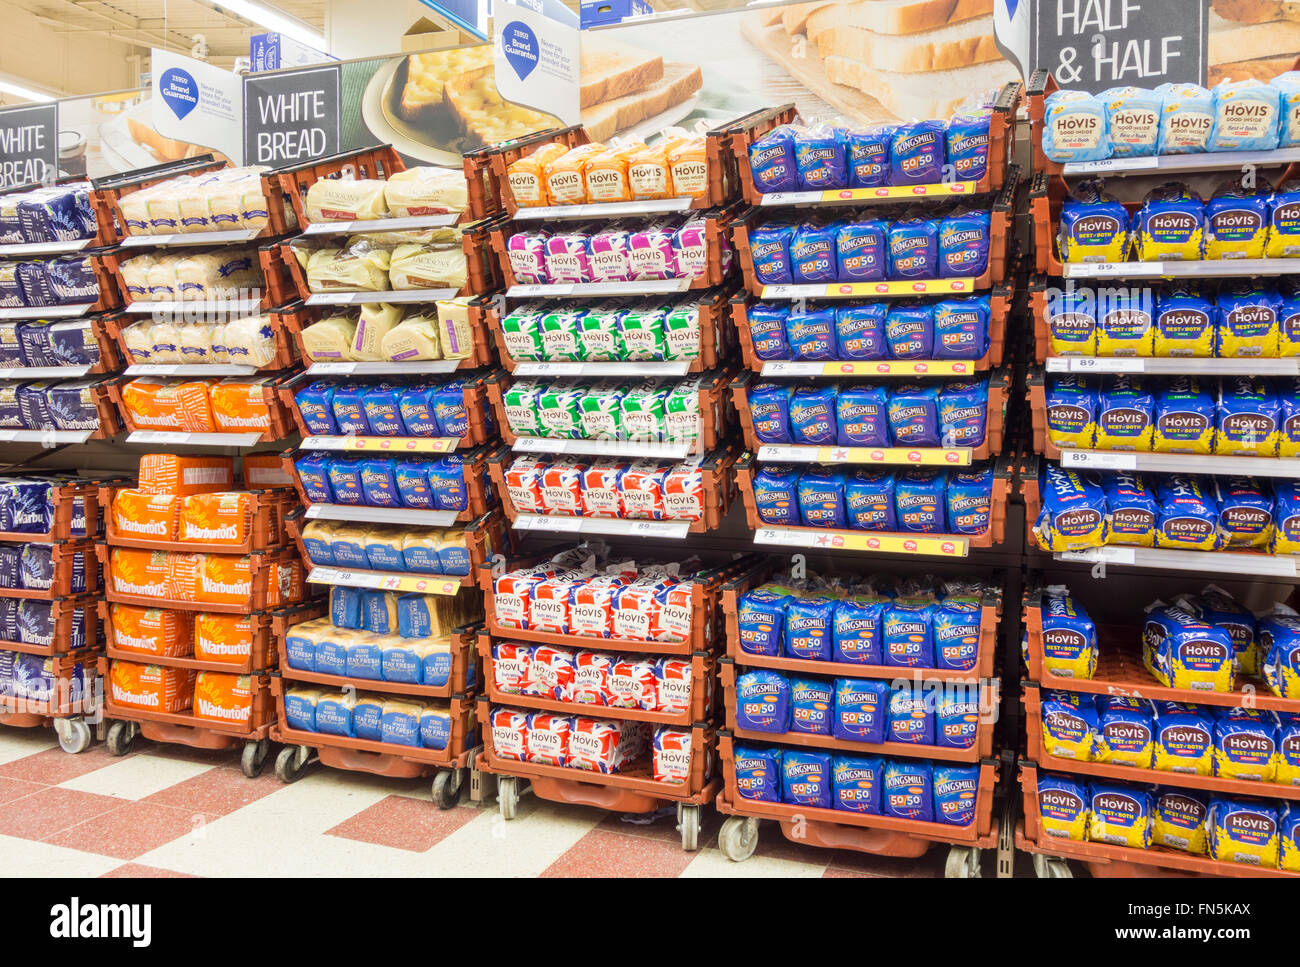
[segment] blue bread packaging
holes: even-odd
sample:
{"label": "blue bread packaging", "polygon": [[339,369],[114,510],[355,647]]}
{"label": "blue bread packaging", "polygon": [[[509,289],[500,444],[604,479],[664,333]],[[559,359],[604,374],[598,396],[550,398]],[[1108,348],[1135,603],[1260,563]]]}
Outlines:
{"label": "blue bread packaging", "polygon": [[1211,776],[1213,769],[1213,717],[1203,709],[1172,702],[1156,702],[1154,764],[1155,769],[1194,775]]}
{"label": "blue bread packaging", "polygon": [[758,801],[777,803],[781,801],[782,750],[775,748],[760,748],[736,745],[734,749],[734,763],[737,792],[743,798]]}
{"label": "blue bread packaging", "polygon": [[365,415],[364,402],[364,395],[368,388],[363,384],[347,381],[334,384],[332,388],[333,392],[330,401],[338,435],[371,435],[371,429]]}
{"label": "blue bread packaging", "polygon": [[428,475],[431,461],[418,456],[394,461],[394,476],[402,506],[412,509],[430,510],[434,509],[434,498]]}
{"label": "blue bread packaging", "polygon": [[335,627],[356,630],[363,629],[363,614],[362,607],[364,599],[363,589],[340,586],[333,586],[330,590],[329,600],[331,621]]}
{"label": "blue bread packaging", "polygon": [[1280,869],[1293,873],[1300,873],[1300,808],[1292,802],[1287,802],[1281,811],[1279,822],[1280,853],[1279,864]]}
{"label": "blue bread packaging", "polygon": [[1279,815],[1277,808],[1269,802],[1261,800],[1229,799],[1225,797],[1215,797],[1210,802],[1207,820],[1210,858],[1223,862],[1240,863],[1265,869],[1277,869],[1280,858]]}
{"label": "blue bread packaging", "polygon": [[1275,695],[1289,699],[1300,698],[1300,619],[1293,610],[1278,603],[1270,612],[1259,619],[1258,625],[1259,643],[1261,654],[1261,669],[1266,684]]}
{"label": "blue bread packaging", "polygon": [[934,321],[933,309],[929,304],[900,302],[890,306],[885,325],[886,343],[891,357],[898,359],[930,359],[933,355]]}
{"label": "blue bread packaging", "polygon": [[441,435],[435,398],[436,388],[426,385],[416,385],[404,388],[401,392],[399,402],[399,411],[405,435],[417,437],[435,437]]}
{"label": "blue bread packaging", "polygon": [[793,592],[786,602],[782,654],[787,657],[817,661],[830,661],[832,657],[832,629],[834,617],[835,601],[826,595],[807,592]]}
{"label": "blue bread packaging", "polygon": [[904,383],[894,388],[889,397],[888,412],[891,434],[895,445],[905,447],[940,447],[938,412],[938,389],[934,384]]}
{"label": "blue bread packaging", "polygon": [[947,162],[952,168],[952,174],[960,181],[981,181],[987,172],[988,156],[990,141],[991,112],[986,110],[967,114],[956,114],[950,118],[946,128],[945,151]]}
{"label": "blue bread packaging", "polygon": [[877,123],[860,130],[850,130],[846,135],[849,170],[849,188],[861,188],[882,186],[889,184],[890,145],[896,125]]}
{"label": "blue bread packaging", "polygon": [[802,678],[790,678],[790,703],[791,709],[790,732],[830,736],[831,732],[833,700],[833,687],[831,683],[823,680]]}
{"label": "blue bread packaging", "polygon": [[936,184],[943,181],[945,161],[945,125],[943,121],[925,120],[900,124],[895,129],[890,144],[890,185]]}
{"label": "blue bread packaging", "polygon": [[827,752],[806,751],[787,749],[782,754],[782,801],[787,804],[827,809],[832,808],[833,788],[831,773],[831,754]]}
{"label": "blue bread packaging", "polygon": [[946,299],[936,302],[933,307],[934,324],[933,357],[937,359],[981,359],[989,350],[989,329],[990,301],[987,295],[954,299]]}
{"label": "blue bread packaging", "polygon": [[938,607],[932,598],[916,596],[896,599],[885,606],[882,617],[882,656],[884,665],[898,667],[935,668],[934,623]]}
{"label": "blue bread packaging", "polygon": [[1098,394],[1098,409],[1096,421],[1095,448],[1101,450],[1149,452],[1154,431],[1155,399],[1143,380],[1126,373],[1102,378]]}
{"label": "blue bread packaging", "polygon": [[971,536],[980,536],[988,531],[991,521],[993,484],[995,475],[992,466],[986,466],[959,470],[955,469],[948,474],[945,495],[947,530],[952,533]]}
{"label": "blue bread packaging", "polygon": [[758,302],[749,306],[746,312],[754,354],[760,360],[782,360],[791,358],[786,333],[786,326],[790,311],[788,306],[763,302]]}
{"label": "blue bread packaging", "polygon": [[1293,257],[1300,254],[1300,182],[1292,179],[1279,185],[1269,198],[1269,217],[1268,234],[1265,244],[1265,258]]}
{"label": "blue bread packaging", "polygon": [[849,282],[882,281],[886,276],[888,247],[887,243],[888,227],[886,222],[879,220],[865,220],[842,225],[837,230],[835,236],[836,270],[838,281]]}
{"label": "blue bread packaging", "polygon": [[1098,292],[1097,321],[1097,356],[1151,356],[1154,337],[1154,325],[1155,303],[1153,290],[1148,287],[1137,287],[1129,289],[1121,288]]}
{"label": "blue bread packaging", "polygon": [[789,225],[775,224],[756,227],[750,233],[750,251],[756,279],[764,285],[791,284],[794,280],[790,249],[795,229]]}
{"label": "blue bread packaging", "polygon": [[1150,703],[1144,700],[1117,696],[1099,696],[1097,729],[1094,749],[1096,761],[1145,769],[1151,769],[1154,754],[1155,742],[1154,713]]}
{"label": "blue bread packaging", "polygon": [[1059,775],[1043,774],[1037,779],[1037,791],[1041,828],[1050,837],[1082,842],[1086,839],[1089,815],[1089,797],[1085,786],[1071,779]]}
{"label": "blue bread packaging", "polygon": [[793,191],[798,189],[798,172],[795,154],[796,129],[788,124],[774,128],[766,135],[748,146],[748,157],[753,183],[761,193]]}
{"label": "blue bread packaging", "polygon": [[1129,214],[1122,204],[1103,194],[1098,183],[1086,182],[1078,187],[1062,204],[1058,242],[1062,261],[1070,263],[1105,262],[1124,262],[1129,248]]}
{"label": "blue bread packaging", "polygon": [[852,664],[875,665],[882,664],[883,617],[885,602],[879,598],[863,595],[856,595],[835,601],[831,632],[833,661]]}
{"label": "blue bread packaging", "polygon": [[1165,381],[1155,396],[1155,425],[1152,437],[1152,451],[1159,452],[1210,454],[1212,450],[1217,409],[1214,398],[1195,376],[1174,376]]}
{"label": "blue bread packaging", "polygon": [[1096,477],[1048,463],[1040,473],[1040,491],[1042,495],[1042,508],[1033,529],[1040,547],[1055,553],[1101,546],[1108,542],[1109,528],[1105,495]]}
{"label": "blue bread packaging", "polygon": [[1153,322],[1153,355],[1160,357],[1184,357],[1205,358],[1214,355],[1217,332],[1218,310],[1214,302],[1195,290],[1185,288],[1168,290],[1158,295]]}
{"label": "blue bread packaging", "polygon": [[372,638],[364,641],[351,641],[346,644],[345,674],[349,677],[373,680],[381,679],[382,659],[382,647],[378,640]]}
{"label": "blue bread packaging", "polygon": [[926,694],[924,689],[909,683],[898,683],[890,693],[885,741],[912,744],[935,745],[935,711],[936,697],[932,694]]}
{"label": "blue bread packaging", "polygon": [[795,160],[800,190],[812,191],[833,189],[846,187],[848,183],[847,148],[844,129],[822,124],[806,130],[795,137]]}
{"label": "blue bread packaging", "polygon": [[1208,146],[1209,151],[1271,151],[1278,146],[1280,131],[1280,92],[1278,88],[1254,79],[1248,79],[1239,82],[1223,81],[1212,89],[1214,103],[1215,121]]}
{"label": "blue bread packaging", "polygon": [[362,395],[362,404],[366,419],[373,434],[380,436],[400,436],[405,434],[404,424],[400,410],[400,404],[403,388],[397,384],[382,382],[367,389]]}
{"label": "blue bread packaging", "polygon": [[389,592],[367,589],[362,591],[361,613],[364,630],[374,634],[396,636],[397,627],[393,612],[389,608]]}
{"label": "blue bread packaging", "polygon": [[1089,785],[1089,812],[1088,837],[1090,841],[1145,850],[1150,843],[1152,803],[1149,793],[1143,788],[1112,782],[1095,782]]}
{"label": "blue bread packaging", "polygon": [[1098,725],[1096,711],[1090,695],[1078,696],[1071,693],[1046,692],[1041,700],[1041,738],[1044,752],[1057,758],[1068,759],[1081,762],[1093,761]]}
{"label": "blue bread packaging", "polygon": [[973,670],[978,662],[982,617],[982,599],[977,589],[954,589],[940,601],[934,613],[933,626],[935,667],[942,669],[968,671]]}
{"label": "blue bread packaging", "polygon": [[1279,315],[1281,300],[1275,291],[1255,281],[1239,280],[1221,285],[1218,295],[1219,320],[1216,343],[1216,355],[1225,358],[1250,357],[1277,357],[1280,338]]}
{"label": "blue bread packaging", "polygon": [[1044,121],[1041,139],[1042,151],[1050,161],[1062,163],[1102,160],[1111,157],[1111,150],[1105,106],[1099,98],[1084,91],[1072,90],[1058,90],[1047,96],[1044,105]]}
{"label": "blue bread packaging", "polygon": [[1240,375],[1222,378],[1219,391],[1214,452],[1222,455],[1275,456],[1279,445],[1281,408],[1277,393],[1270,383],[1259,377]]}
{"label": "blue bread packaging", "polygon": [[759,669],[736,676],[736,721],[738,729],[772,733],[783,733],[789,730],[790,714],[790,692],[789,683],[784,675],[771,671]]}
{"label": "blue bread packaging", "polygon": [[364,503],[369,506],[384,507],[399,507],[401,502],[397,487],[393,460],[385,458],[362,458],[357,464],[360,474]]}
{"label": "blue bread packaging", "polygon": [[1095,356],[1097,352],[1097,304],[1094,290],[1086,287],[1076,287],[1069,281],[1065,290],[1053,290],[1048,293],[1046,313],[1050,353],[1057,356]]}
{"label": "blue bread packaging", "polygon": [[789,405],[789,422],[791,439],[794,443],[810,445],[833,445],[837,439],[836,414],[836,402],[837,386],[833,384],[809,384],[796,387]]}
{"label": "blue bread packaging", "polygon": [[65,366],[94,366],[100,362],[100,349],[89,319],[78,319],[52,323],[49,329],[49,348],[56,365]]}
{"label": "blue bread packaging", "polygon": [[975,817],[978,795],[980,766],[942,765],[935,763],[932,776],[934,821],[943,824],[966,827],[972,825]]}
{"label": "blue bread packaging", "polygon": [[843,473],[815,471],[800,474],[797,490],[800,520],[804,526],[843,529],[847,524],[845,505],[845,478]]}
{"label": "blue bread packaging", "polygon": [[836,253],[836,227],[823,225],[813,222],[803,222],[795,230],[790,243],[790,256],[793,278],[796,283],[835,282],[837,274]]}
{"label": "blue bread packaging", "polygon": [[875,447],[885,447],[889,446],[888,393],[884,387],[858,384],[845,387],[837,393],[835,403],[835,419],[837,430],[837,443],[842,446]]}
{"label": "blue bread packaging", "polygon": [[845,360],[873,360],[885,358],[886,354],[885,324],[888,314],[888,305],[884,303],[867,303],[860,305],[839,306],[836,311],[836,337],[838,358]]}
{"label": "blue bread packaging", "polygon": [[933,821],[932,790],[932,764],[922,760],[887,760],[884,771],[882,795],[882,814],[899,818],[927,822]]}
{"label": "blue bread packaging", "polygon": [[1204,258],[1211,260],[1240,258],[1257,259],[1264,258],[1268,232],[1269,210],[1269,195],[1267,191],[1245,186],[1239,177],[1226,181],[1217,188],[1205,205]]}
{"label": "blue bread packaging", "polygon": [[432,635],[438,600],[435,596],[416,593],[399,595],[397,602],[397,610],[399,633],[400,637],[417,638],[426,638]]}
{"label": "blue bread packaging", "polygon": [[464,459],[459,454],[449,454],[427,465],[427,475],[432,492],[434,510],[462,512],[468,510],[469,498]]}
{"label": "blue bread packaging", "polygon": [[1110,543],[1151,547],[1155,546],[1155,533],[1159,520],[1160,510],[1147,478],[1142,475],[1128,472],[1107,473],[1102,479],[1103,486],[1109,511]]}
{"label": "blue bread packaging", "polygon": [[737,623],[740,647],[746,653],[776,657],[781,655],[786,607],[792,597],[784,589],[774,585],[763,585],[744,594],[737,604]]}
{"label": "blue bread packaging", "polygon": [[1173,688],[1219,692],[1231,691],[1235,682],[1236,666],[1234,645],[1227,632],[1206,622],[1182,607],[1158,602],[1148,607],[1142,633],[1142,652],[1144,665],[1161,684]]}
{"label": "blue bread packaging", "polygon": [[941,444],[946,447],[966,447],[977,448],[984,443],[988,410],[989,385],[987,379],[971,379],[967,380],[951,380],[942,384],[938,398],[938,415]]}
{"label": "blue bread packaging", "polygon": [[1175,849],[1195,855],[1205,855],[1208,850],[1208,835],[1206,827],[1208,812],[1208,798],[1198,790],[1163,788],[1157,790],[1153,796],[1151,845]]}
{"label": "blue bread packaging", "polygon": [[1278,712],[1279,751],[1277,775],[1275,781],[1281,784],[1291,786],[1300,786],[1300,713]]}
{"label": "blue bread packaging", "polygon": [[1293,480],[1278,479],[1273,481],[1274,511],[1274,533],[1272,542],[1269,547],[1269,552],[1273,554],[1291,554],[1300,553],[1300,484]]}
{"label": "blue bread packaging", "polygon": [[369,741],[383,741],[382,719],[384,698],[377,695],[359,694],[352,710],[352,726],[355,737]]}
{"label": "blue bread packaging", "polygon": [[1155,547],[1199,550],[1218,550],[1222,544],[1222,536],[1219,530],[1219,515],[1212,479],[1194,475],[1167,475],[1160,478],[1157,484],[1157,502],[1160,506],[1155,543]]}
{"label": "blue bread packaging", "polygon": [[890,694],[889,685],[883,681],[867,679],[836,678],[834,690],[834,713],[832,721],[832,735],[839,740],[878,744],[884,741]]}
{"label": "blue bread packaging", "polygon": [[61,305],[83,304],[87,305],[97,302],[101,294],[91,256],[79,255],[52,259],[44,263],[44,277],[55,302]]}
{"label": "blue bread packaging", "polygon": [[991,212],[987,210],[967,210],[963,209],[941,218],[939,225],[939,274],[941,278],[970,277],[979,278],[988,267],[991,241]]}
{"label": "blue bread packaging", "polygon": [[776,444],[791,442],[790,421],[790,410],[795,388],[793,384],[764,381],[758,381],[749,386],[746,398],[756,439],[761,443]]}
{"label": "blue bread packaging", "polygon": [[834,755],[832,759],[832,772],[835,809],[877,815],[881,813],[881,795],[883,783],[884,760],[879,757],[867,757]]}
{"label": "blue bread packaging", "polygon": [[1156,153],[1163,155],[1198,153],[1207,150],[1215,119],[1213,94],[1201,85],[1186,83],[1165,83],[1156,87],[1155,92],[1161,99],[1159,130]]}
{"label": "blue bread packaging", "polygon": [[914,216],[901,219],[890,224],[888,232],[888,254],[889,258],[888,277],[892,279],[928,279],[938,277],[939,266],[938,222]]}
{"label": "blue bread packaging", "polygon": [[286,722],[291,729],[313,732],[317,731],[315,711],[316,707],[316,693],[306,689],[288,688],[285,693],[284,705]]}
{"label": "blue bread packaging", "polygon": [[333,495],[333,503],[357,506],[365,504],[365,493],[362,485],[360,460],[348,455],[330,457],[327,466],[330,489]]}
{"label": "blue bread packaging", "polygon": [[1218,532],[1221,546],[1225,548],[1250,548],[1262,550],[1268,546],[1273,537],[1274,527],[1274,499],[1269,489],[1256,478],[1245,476],[1217,477],[1213,478],[1218,513]]}
{"label": "blue bread packaging", "polygon": [[1181,183],[1169,182],[1149,190],[1132,224],[1138,261],[1189,261],[1201,259],[1204,235],[1205,207],[1201,198]]}
{"label": "blue bread packaging", "polygon": [[295,393],[295,402],[302,420],[311,434],[325,436],[336,435],[340,432],[335,418],[333,404],[335,389],[331,384],[323,382],[314,382]]}
{"label": "blue bread packaging", "polygon": [[897,473],[895,479],[895,508],[899,532],[922,533],[944,533],[946,528],[946,509],[945,505],[946,473],[942,468],[910,467]]}
{"label": "blue bread packaging", "polygon": [[1242,707],[1233,709],[1221,708],[1216,710],[1214,729],[1214,748],[1213,753],[1214,775],[1222,778],[1252,780],[1269,783],[1276,779],[1278,761],[1278,734],[1274,712]]}
{"label": "blue bread packaging", "polygon": [[979,687],[949,685],[942,689],[936,700],[935,723],[935,744],[941,747],[960,748],[972,748],[976,742],[980,718]]}
{"label": "blue bread packaging", "polygon": [[1155,155],[1159,134],[1163,97],[1154,91],[1131,86],[1121,86],[1108,89],[1097,95],[1106,107],[1106,119],[1113,157],[1129,157]]}
{"label": "blue bread packaging", "polygon": [[442,437],[463,438],[469,434],[470,426],[470,415],[466,405],[464,392],[467,381],[461,379],[454,379],[434,388],[433,401],[438,432]]}
{"label": "blue bread packaging", "polygon": [[1095,441],[1098,398],[1093,385],[1085,376],[1070,374],[1049,378],[1045,402],[1047,433],[1052,444],[1063,449],[1092,449]]}
{"label": "blue bread packaging", "polygon": [[1233,642],[1239,674],[1253,676],[1260,673],[1260,659],[1255,616],[1250,610],[1242,606],[1226,591],[1214,584],[1208,584],[1198,595],[1180,595],[1175,602],[1195,613],[1203,620],[1226,631]]}
{"label": "blue bread packaging", "polygon": [[776,525],[799,526],[799,509],[798,486],[799,472],[796,468],[782,464],[764,464],[754,476],[752,485],[757,512],[764,523]]}
{"label": "blue bread packaging", "polygon": [[294,467],[305,496],[312,503],[333,503],[333,495],[328,473],[329,455],[323,452],[315,452],[299,458],[295,462]]}
{"label": "blue bread packaging", "polygon": [[1279,281],[1277,293],[1279,298],[1278,315],[1278,356],[1285,358],[1300,356],[1300,282],[1293,278],[1287,277]]}
{"label": "blue bread packaging", "polygon": [[791,358],[798,360],[827,361],[836,359],[836,313],[833,307],[809,307],[802,309],[791,309],[786,318],[786,339]]}
{"label": "blue bread packaging", "polygon": [[896,483],[893,471],[884,468],[872,469],[859,468],[849,473],[845,479],[845,503],[847,523],[850,528],[856,529],[882,531],[898,531],[895,508],[896,498]]}

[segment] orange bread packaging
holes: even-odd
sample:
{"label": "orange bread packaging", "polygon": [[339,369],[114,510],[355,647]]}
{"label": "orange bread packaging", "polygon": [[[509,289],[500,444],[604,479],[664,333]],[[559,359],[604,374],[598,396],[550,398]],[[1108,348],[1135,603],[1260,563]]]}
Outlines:
{"label": "orange bread packaging", "polygon": [[180,611],[149,608],[113,603],[110,608],[110,634],[113,647],[118,650],[156,657],[185,657],[195,652],[190,613]]}
{"label": "orange bread packaging", "polygon": [[667,156],[671,174],[673,195],[677,197],[698,197],[708,190],[708,167],[705,138],[701,137],[686,137],[678,140],[670,147]]}
{"label": "orange bread packaging", "polygon": [[180,510],[179,541],[183,542],[240,546],[248,541],[252,524],[253,498],[249,493],[233,492],[193,495],[184,498]]}
{"label": "orange bread packaging", "polygon": [[553,160],[546,168],[546,183],[547,191],[553,205],[572,204],[579,204],[586,201],[586,191],[585,170],[589,160],[607,148],[601,142],[593,142],[571,149]]}
{"label": "orange bread packaging", "polygon": [[633,197],[640,200],[675,198],[668,156],[671,143],[664,140],[651,147],[643,147],[631,154],[628,160],[628,180]]}
{"label": "orange bread packaging", "polygon": [[543,207],[551,204],[550,197],[546,187],[545,175],[547,165],[565,154],[568,149],[563,144],[552,142],[543,145],[529,155],[518,160],[507,169],[507,179],[517,207]]}
{"label": "orange bread packaging", "polygon": [[247,725],[251,722],[252,706],[251,677],[218,672],[204,671],[198,674],[193,693],[193,717],[231,724]]}
{"label": "orange bread packaging", "polygon": [[122,707],[170,713],[179,713],[191,708],[194,699],[196,674],[194,670],[114,660],[109,673],[111,702]]}
{"label": "orange bread packaging", "polygon": [[264,432],[269,430],[271,418],[266,396],[266,385],[272,381],[272,377],[230,377],[222,380],[210,389],[212,416],[217,432],[229,433]]}
{"label": "orange bread packaging", "polygon": [[[234,490],[234,465],[232,457],[182,456],[171,454],[148,454],[140,458],[137,489],[144,494],[169,494],[181,496],[204,493]],[[274,456],[277,463],[282,459]],[[244,464],[253,458],[247,457]]]}
{"label": "orange bread packaging", "polygon": [[304,572],[301,562],[295,559],[273,562],[268,591],[268,607],[296,604],[302,600],[304,587]]}
{"label": "orange bread packaging", "polygon": [[584,175],[588,200],[593,203],[623,202],[633,200],[633,194],[629,181],[629,160],[639,151],[645,149],[645,143],[640,141],[623,144],[614,144],[588,158],[584,170]]}
{"label": "orange bread packaging", "polygon": [[167,553],[168,576],[166,597],[172,600],[184,602],[198,602],[198,589],[203,568],[208,555],[199,553],[174,553]]}
{"label": "orange bread packaging", "polygon": [[194,618],[194,655],[198,660],[243,665],[251,656],[253,637],[253,619],[247,615],[200,613]]}
{"label": "orange bread packaging", "polygon": [[278,488],[292,488],[293,480],[284,463],[284,458],[277,454],[243,456],[243,477],[244,487],[250,490]]}
{"label": "orange bread packaging", "polygon": [[166,552],[117,547],[112,549],[110,558],[109,575],[112,590],[120,594],[161,599],[171,597],[171,562]]}
{"label": "orange bread packaging", "polygon": [[144,430],[203,432],[216,432],[208,393],[214,380],[190,380],[168,381],[151,377],[141,377],[128,382],[122,389],[122,401],[136,428]]}
{"label": "orange bread packaging", "polygon": [[216,554],[198,554],[197,580],[193,600],[201,603],[235,605],[249,603],[253,596],[253,563],[250,555]]}
{"label": "orange bread packaging", "polygon": [[172,494],[149,494],[136,489],[125,489],[117,492],[113,500],[112,509],[113,526],[117,535],[125,538],[169,542],[177,540],[177,524],[182,498]]}

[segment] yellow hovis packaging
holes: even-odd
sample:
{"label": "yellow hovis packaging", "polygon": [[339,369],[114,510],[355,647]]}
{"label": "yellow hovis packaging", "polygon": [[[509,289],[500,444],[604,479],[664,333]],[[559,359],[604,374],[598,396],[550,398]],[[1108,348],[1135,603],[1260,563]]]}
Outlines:
{"label": "yellow hovis packaging", "polygon": [[557,142],[552,142],[543,145],[533,152],[510,165],[507,171],[507,179],[517,207],[543,207],[551,204],[549,192],[547,191],[545,174],[549,164],[564,155],[568,150],[564,145]]}
{"label": "yellow hovis packaging", "polygon": [[1143,849],[1149,845],[1151,837],[1151,818],[1152,808],[1150,795],[1142,788],[1117,783],[1100,782],[1090,785],[1090,806],[1088,836],[1090,841]]}
{"label": "yellow hovis packaging", "polygon": [[603,203],[629,201],[634,197],[629,182],[629,160],[639,150],[645,147],[644,142],[636,142],[628,145],[610,145],[606,150],[589,157],[584,172],[588,201],[592,203]]}
{"label": "yellow hovis packaging", "polygon": [[546,187],[552,205],[578,204],[586,202],[586,191],[585,172],[587,163],[595,156],[605,150],[606,146],[598,141],[572,148],[546,166]]}

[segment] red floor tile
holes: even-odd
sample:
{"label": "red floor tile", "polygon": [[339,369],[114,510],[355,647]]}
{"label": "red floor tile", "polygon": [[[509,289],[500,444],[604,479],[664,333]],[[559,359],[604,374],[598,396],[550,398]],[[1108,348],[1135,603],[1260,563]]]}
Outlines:
{"label": "red floor tile", "polygon": [[397,795],[391,795],[325,832],[329,835],[416,852],[426,852],[440,841],[478,816],[479,810],[462,805],[449,810],[441,810],[430,802]]}
{"label": "red floor tile", "polygon": [[249,779],[236,768],[216,768],[146,797],[142,802],[180,808],[195,813],[223,816],[258,800],[283,786],[269,767],[258,779]]}
{"label": "red floor tile", "polygon": [[[681,837],[675,812],[656,819],[653,823],[645,824],[624,822],[620,813],[607,813],[595,829],[610,833],[645,837],[664,842],[680,844]],[[698,844],[700,849],[713,846],[716,842],[718,832],[723,818],[712,809],[704,808],[701,814],[701,825],[698,837]]]}
{"label": "red floor tile", "polygon": [[117,757],[112,756],[104,745],[98,744],[79,754],[69,754],[56,747],[0,765],[0,777],[26,780],[53,786],[87,774],[117,761]]}
{"label": "red floor tile", "polygon": [[118,808],[46,837],[45,841],[58,846],[129,860],[196,831],[201,835],[203,825],[214,818],[192,810],[142,802],[128,802]]}
{"label": "red floor tile", "polygon": [[823,873],[823,878],[867,878],[869,874],[837,869],[833,867],[828,867]]}
{"label": "red floor tile", "polygon": [[0,803],[6,803],[32,794],[46,788],[46,784],[25,780],[0,777]]}
{"label": "red floor tile", "polygon": [[104,874],[101,878],[192,878],[190,874],[133,863],[127,863]]}
{"label": "red floor tile", "polygon": [[622,835],[597,829],[587,834],[543,872],[542,877],[678,877],[697,854],[684,852],[679,844],[641,835]]}
{"label": "red floor tile", "polygon": [[43,789],[23,798],[9,802],[0,813],[0,834],[9,835],[34,840],[44,840],[68,828],[121,806],[121,799],[54,787]]}

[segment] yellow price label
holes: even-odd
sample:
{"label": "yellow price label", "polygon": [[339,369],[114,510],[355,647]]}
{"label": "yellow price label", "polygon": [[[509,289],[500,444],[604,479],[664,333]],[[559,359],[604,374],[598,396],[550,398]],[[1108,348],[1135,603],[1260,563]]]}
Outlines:
{"label": "yellow price label", "polygon": [[900,296],[973,292],[975,288],[975,279],[971,277],[960,278],[903,280],[827,284],[822,297],[833,298],[885,296]]}
{"label": "yellow price label", "polygon": [[811,528],[774,528],[762,527],[755,532],[755,543],[762,544],[802,547],[825,550],[848,550],[959,558],[968,556],[969,544],[968,538],[949,535],[938,535],[883,533],[836,530],[822,530]]}
{"label": "yellow price label", "polygon": [[360,451],[395,452],[448,453],[454,451],[459,441],[455,438],[370,437],[346,437],[345,449]]}
{"label": "yellow price label", "polygon": [[904,186],[882,186],[863,188],[826,190],[821,195],[821,202],[826,203],[883,200],[903,200],[921,197],[948,197],[972,194],[976,183],[972,182],[950,182]]}
{"label": "yellow price label", "polygon": [[971,462],[971,448],[903,448],[897,447],[881,448],[859,447],[818,447],[816,461],[822,463],[876,463],[894,465],[940,466],[968,466]]}
{"label": "yellow price label", "polygon": [[878,360],[874,361],[846,361],[828,362],[824,364],[823,375],[828,376],[955,376],[968,375],[975,372],[974,362],[967,360]]}

